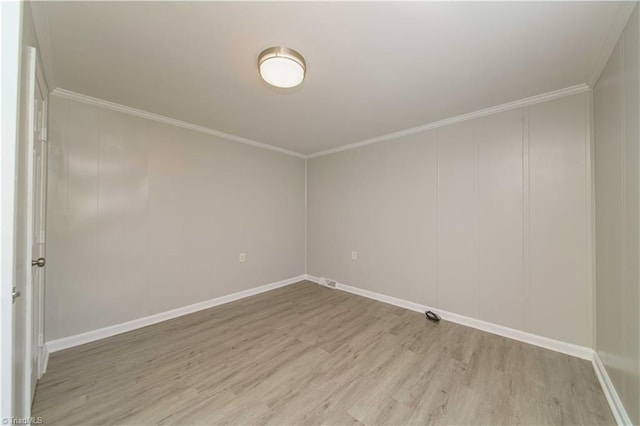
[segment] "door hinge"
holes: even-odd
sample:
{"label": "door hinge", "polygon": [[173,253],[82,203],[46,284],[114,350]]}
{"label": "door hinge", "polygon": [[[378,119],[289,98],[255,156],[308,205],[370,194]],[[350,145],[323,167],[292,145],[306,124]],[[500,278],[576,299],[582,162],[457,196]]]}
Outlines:
{"label": "door hinge", "polygon": [[43,127],[40,132],[40,140],[46,142],[47,140],[47,128],[45,127]]}
{"label": "door hinge", "polygon": [[39,125],[40,127],[41,112],[39,108],[39,103],[38,98],[34,99],[33,108],[33,115],[35,123],[36,129]]}
{"label": "door hinge", "polygon": [[16,289],[18,288],[14,286],[12,292],[12,304],[15,304],[15,301],[17,297],[20,297],[21,293]]}
{"label": "door hinge", "polygon": [[44,340],[43,335],[41,332],[38,337],[38,343],[39,347],[42,347],[44,344]]}

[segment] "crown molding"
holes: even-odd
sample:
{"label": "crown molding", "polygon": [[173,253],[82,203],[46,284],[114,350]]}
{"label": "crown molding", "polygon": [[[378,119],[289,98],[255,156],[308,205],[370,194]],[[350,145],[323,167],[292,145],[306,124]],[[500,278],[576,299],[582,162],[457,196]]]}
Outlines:
{"label": "crown molding", "polygon": [[56,88],[50,94],[88,104],[93,105],[147,119],[206,134],[241,143],[301,158],[307,158],[304,154],[271,145],[235,135],[226,133],[213,129],[153,113],[119,104],[101,99],[92,97],[68,90],[60,88]]}
{"label": "crown molding", "polygon": [[183,128],[246,144],[253,146],[307,159],[323,156],[386,141],[482,117],[567,96],[590,91],[590,87],[585,84],[581,84],[506,103],[415,127],[391,133],[307,155],[275,146],[201,126],[123,105],[60,88],[54,89],[51,94],[57,96],[113,110]]}
{"label": "crown molding", "polygon": [[621,1],[617,13],[599,52],[595,57],[592,68],[594,70],[589,80],[589,86],[594,88],[609,59],[623,32],[637,2],[635,1]]}
{"label": "crown molding", "polygon": [[586,92],[591,90],[589,86],[585,84],[581,84],[534,96],[479,110],[469,113],[407,129],[387,134],[369,139],[314,153],[307,156],[307,158],[313,158],[361,147],[398,138],[470,120],[490,115],[501,112],[518,108],[551,100],[575,94]]}

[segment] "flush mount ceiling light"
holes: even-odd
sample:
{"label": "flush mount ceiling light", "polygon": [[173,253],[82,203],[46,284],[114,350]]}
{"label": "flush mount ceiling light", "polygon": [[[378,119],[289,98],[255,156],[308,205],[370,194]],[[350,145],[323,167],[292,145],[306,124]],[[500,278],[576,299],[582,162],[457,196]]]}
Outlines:
{"label": "flush mount ceiling light", "polygon": [[258,62],[261,77],[268,83],[274,86],[282,88],[291,88],[300,85],[305,77],[306,69],[306,65],[303,57],[295,50],[284,47],[271,47],[261,52]]}

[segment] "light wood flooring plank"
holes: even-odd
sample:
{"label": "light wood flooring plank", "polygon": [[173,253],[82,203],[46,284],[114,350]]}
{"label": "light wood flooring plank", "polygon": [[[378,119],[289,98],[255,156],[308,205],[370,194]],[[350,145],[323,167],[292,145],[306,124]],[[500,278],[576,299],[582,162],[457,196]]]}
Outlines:
{"label": "light wood flooring plank", "polygon": [[511,424],[611,424],[615,423],[592,367],[586,361],[444,321],[437,324],[427,321],[424,315],[307,282],[300,283],[50,355],[48,371],[38,384],[32,415],[43,417],[46,424],[151,424],[290,425],[334,424],[338,425]]}

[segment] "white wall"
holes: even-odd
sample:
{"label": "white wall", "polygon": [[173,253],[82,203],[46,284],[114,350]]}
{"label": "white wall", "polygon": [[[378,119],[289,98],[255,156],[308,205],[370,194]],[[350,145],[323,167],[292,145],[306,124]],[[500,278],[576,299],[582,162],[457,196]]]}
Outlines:
{"label": "white wall", "polygon": [[[592,346],[592,290],[589,240],[590,224],[589,127],[588,93],[581,93],[429,131],[308,160],[308,274],[327,278],[349,285],[563,341],[588,346]],[[358,261],[351,260],[351,251],[358,251]]]}
{"label": "white wall", "polygon": [[640,65],[640,25],[639,8],[637,5],[594,90],[594,101],[596,212],[597,304],[596,349],[632,421],[636,424],[640,423],[640,249],[639,207],[640,199]]}
{"label": "white wall", "polygon": [[[304,274],[305,270],[305,160],[295,157],[199,133],[52,95],[50,120],[46,316],[46,339],[52,340],[119,323]],[[246,263],[238,263],[239,252],[246,253]]]}

